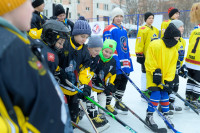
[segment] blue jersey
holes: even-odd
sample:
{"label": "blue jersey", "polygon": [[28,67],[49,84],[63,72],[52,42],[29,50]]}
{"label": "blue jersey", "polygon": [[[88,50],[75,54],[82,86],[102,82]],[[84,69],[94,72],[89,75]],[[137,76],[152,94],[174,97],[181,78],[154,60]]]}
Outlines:
{"label": "blue jersey", "polygon": [[103,32],[103,41],[105,41],[105,39],[112,39],[116,41],[117,42],[117,46],[115,51],[113,55],[116,61],[116,71],[117,75],[122,73],[120,69],[122,69],[125,73],[129,73],[134,70],[133,69],[132,61],[130,55],[129,49],[128,42],[127,32],[125,28],[121,26],[121,28],[120,28],[115,24],[111,24],[106,27]]}

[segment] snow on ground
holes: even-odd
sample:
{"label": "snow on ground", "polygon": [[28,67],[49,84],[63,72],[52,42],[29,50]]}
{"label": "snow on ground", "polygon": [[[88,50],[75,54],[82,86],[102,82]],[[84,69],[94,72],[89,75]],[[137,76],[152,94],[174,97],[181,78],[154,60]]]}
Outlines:
{"label": "snow on ground", "polygon": [[[199,116],[191,110],[184,110],[183,108],[183,112],[180,114],[174,114],[172,121],[175,125],[175,129],[183,133],[200,133],[199,125],[200,123],[200,116]],[[139,92],[128,82],[125,93],[123,98],[123,102],[129,107],[138,115],[144,120],[146,116],[147,103],[141,101],[141,98]],[[128,115],[124,115],[118,114],[117,117],[127,124],[139,133],[152,133],[149,129],[145,128],[143,123],[133,115],[129,112],[128,111]],[[115,120],[108,116],[106,116],[110,124],[110,128],[109,128],[102,133],[129,133],[129,131]],[[134,68],[134,72],[130,73],[130,77],[135,84],[140,88],[141,80],[140,75],[141,77],[141,69],[140,64],[136,63],[136,59],[133,55],[132,57]],[[186,83],[186,79],[180,78],[180,84],[178,93],[184,98],[185,98]],[[94,132],[94,131],[91,125],[86,116],[84,116],[84,117],[80,122],[79,124],[89,130],[89,131]],[[158,124],[159,128],[161,127],[165,127],[166,129],[166,126],[163,120],[158,116],[156,112],[154,114],[154,119],[157,124]],[[132,54],[134,54],[134,49],[135,39],[129,39],[129,45],[131,53]],[[176,98],[176,105],[178,105],[184,108],[184,104],[180,99]],[[74,133],[81,133],[81,131],[77,129],[75,129]],[[112,105],[114,105],[114,98],[112,101]],[[186,39],[187,43],[188,45],[188,39],[187,41]],[[170,132],[169,129],[168,132]]]}

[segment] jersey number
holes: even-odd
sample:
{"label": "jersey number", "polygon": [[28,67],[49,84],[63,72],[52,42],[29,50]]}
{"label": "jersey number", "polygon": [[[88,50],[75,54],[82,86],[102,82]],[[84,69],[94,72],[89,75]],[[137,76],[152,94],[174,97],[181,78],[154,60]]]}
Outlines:
{"label": "jersey number", "polygon": [[196,40],[196,42],[194,48],[192,49],[192,53],[196,53],[196,49],[200,39],[200,38],[199,36]]}

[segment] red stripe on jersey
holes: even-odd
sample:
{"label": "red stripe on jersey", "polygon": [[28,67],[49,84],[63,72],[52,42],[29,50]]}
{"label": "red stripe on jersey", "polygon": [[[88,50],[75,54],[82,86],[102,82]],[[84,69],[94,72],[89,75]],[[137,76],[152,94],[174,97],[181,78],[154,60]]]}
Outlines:
{"label": "red stripe on jersey", "polygon": [[151,102],[154,106],[158,106],[158,102],[152,102],[151,100]]}
{"label": "red stripe on jersey", "polygon": [[110,30],[112,28],[117,26],[112,25],[109,25],[104,29],[103,33]]}
{"label": "red stripe on jersey", "polygon": [[123,61],[123,66],[130,66],[130,62],[128,61]]}
{"label": "red stripe on jersey", "polygon": [[141,29],[145,29],[147,27],[141,27]]}
{"label": "red stripe on jersey", "polygon": [[164,106],[168,106],[169,105],[169,101],[167,102],[160,102],[160,104]]}
{"label": "red stripe on jersey", "polygon": [[186,61],[194,64],[200,65],[200,62],[198,61],[196,61],[186,58]]}

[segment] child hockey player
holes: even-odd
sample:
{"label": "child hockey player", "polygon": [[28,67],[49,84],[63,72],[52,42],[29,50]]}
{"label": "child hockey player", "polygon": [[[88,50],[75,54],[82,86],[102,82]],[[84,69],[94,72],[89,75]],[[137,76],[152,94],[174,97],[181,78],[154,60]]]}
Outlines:
{"label": "child hockey player", "polygon": [[[169,108],[169,100],[168,91],[170,91],[170,89],[173,89],[173,80],[175,76],[177,60],[178,60],[178,52],[177,48],[178,40],[181,36],[181,34],[179,30],[173,25],[175,24],[170,24],[166,30],[162,39],[155,40],[151,42],[149,46],[147,51],[147,55],[145,59],[145,64],[147,79],[147,88],[153,92],[151,92],[150,101],[156,108],[160,101],[160,103],[162,108],[162,112],[163,114],[173,127],[173,125],[168,116]],[[158,129],[158,125],[154,122],[153,117],[154,109],[150,104],[147,109],[147,113],[145,121],[146,121],[148,125],[152,127],[152,129],[156,131]],[[161,84],[160,86],[161,83],[165,84],[165,85],[170,87],[168,88],[164,88]]]}
{"label": "child hockey player", "polygon": [[66,18],[66,15],[64,7],[60,4],[57,4],[55,7],[55,15],[57,20],[64,23],[66,26],[71,32],[72,34],[74,23],[73,22]]}
{"label": "child hockey player", "polygon": [[[87,44],[91,59],[90,69],[91,77],[92,78],[95,74],[97,67],[99,67],[100,58],[99,54],[103,46],[103,42],[100,36],[91,36]],[[98,113],[98,109],[97,111],[96,106],[89,101],[86,101],[87,106],[87,110],[89,114],[89,115],[98,131],[101,132],[109,127],[109,124],[106,118],[102,117],[102,115]],[[97,94],[97,92],[93,91],[91,92],[91,96],[94,100],[96,98]],[[92,81],[91,82],[92,84]]]}
{"label": "child hockey player", "polygon": [[46,16],[45,16],[39,13],[42,12],[43,12],[45,4],[44,5],[44,0],[32,0],[32,7],[33,5],[35,12],[34,10],[31,22],[31,28],[29,32],[28,32],[30,37],[34,39],[40,39],[42,32],[42,26],[45,22],[47,20]]}
{"label": "child hockey player", "polygon": [[[198,29],[193,30],[190,36],[189,43],[185,64],[188,70],[188,75],[195,80],[199,82],[200,82],[200,55],[199,57],[200,51],[199,47],[200,35],[200,28],[196,28]],[[199,109],[200,109],[200,104],[198,101],[198,99],[200,95],[200,86],[191,80],[189,79],[187,80],[186,93],[186,100],[190,102]],[[200,25],[200,3],[194,3],[192,7],[190,13],[190,19],[192,23]],[[185,69],[186,71],[186,68],[182,67],[183,72],[183,74]]]}
{"label": "child hockey player", "polygon": [[[75,23],[74,28],[72,32],[72,37],[70,37],[69,41],[64,46],[63,51],[59,56],[59,65],[61,69],[61,73],[63,71],[67,74],[64,74],[60,73],[60,75],[56,75],[60,78],[60,84],[62,87],[62,89],[67,98],[70,112],[72,121],[78,123],[79,119],[78,115],[79,113],[79,104],[78,98],[84,99],[84,95],[86,96],[90,96],[91,91],[91,87],[89,86],[88,85],[90,79],[88,78],[89,76],[90,66],[89,68],[90,62],[90,56],[86,46],[84,44],[86,40],[91,34],[91,29],[88,23],[82,15]],[[83,93],[78,93],[78,95],[76,90],[68,86],[65,80],[66,79],[68,80],[75,85],[80,84],[82,89],[83,89]],[[82,64],[81,70],[80,72],[80,65]]]}
{"label": "child hockey player", "polygon": [[[124,13],[123,10],[118,7],[117,7],[113,9],[111,13],[112,20],[112,24],[106,27],[103,32],[103,38],[104,42],[106,39],[112,39],[116,41],[117,43],[116,51],[115,52],[113,57],[115,58],[116,62],[116,70],[117,76],[115,82],[116,92],[115,94],[118,99],[122,100],[122,98],[124,94],[126,87],[128,79],[122,74],[121,69],[128,75],[133,71],[133,67],[131,57],[130,57],[128,41],[127,32],[125,28],[121,25],[123,20]],[[128,109],[117,101],[116,100],[115,107],[115,108],[119,113],[126,114],[128,113]],[[113,112],[114,109],[110,108],[112,110],[108,110],[112,112]]]}
{"label": "child hockey player", "polygon": [[144,64],[145,60],[146,52],[148,48],[149,44],[152,40],[157,39],[159,35],[159,30],[155,27],[152,26],[152,24],[154,20],[154,15],[150,12],[146,12],[144,15],[144,19],[146,23],[146,25],[141,27],[140,28],[138,32],[138,33],[135,46],[135,51],[137,59],[137,62],[141,64],[141,72],[142,70],[141,79],[141,89],[144,94],[149,98],[150,96],[150,91],[146,89],[146,73]]}
{"label": "child hockey player", "polygon": [[168,20],[164,20],[161,25],[161,37],[160,37],[161,39],[164,35],[164,33],[169,24],[170,24],[171,20],[175,20],[179,19],[180,12],[179,11],[179,10],[173,7],[170,7],[168,10],[169,19]]}
{"label": "child hockey player", "polygon": [[64,128],[66,121],[66,111],[62,94],[59,90],[60,89],[55,87],[48,74],[46,67],[34,56],[29,47],[30,42],[27,37],[26,31],[30,30],[30,25],[33,9],[32,5],[30,0],[5,0],[0,2],[0,39],[1,43],[0,48],[0,59],[1,57],[0,66],[0,110],[0,121],[1,125],[0,130],[1,133],[10,132],[19,133],[23,132],[42,133],[53,133],[57,132],[62,133],[64,132]]}

